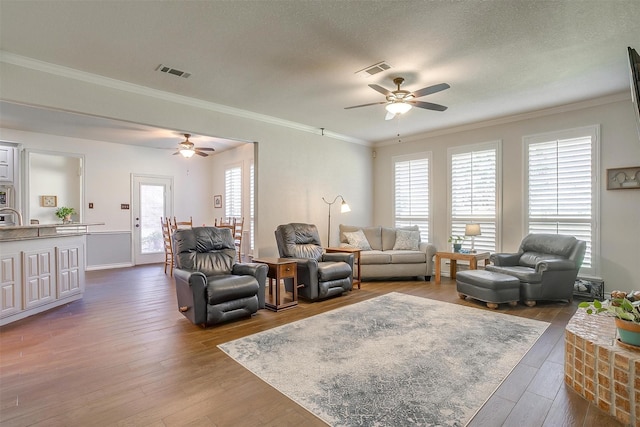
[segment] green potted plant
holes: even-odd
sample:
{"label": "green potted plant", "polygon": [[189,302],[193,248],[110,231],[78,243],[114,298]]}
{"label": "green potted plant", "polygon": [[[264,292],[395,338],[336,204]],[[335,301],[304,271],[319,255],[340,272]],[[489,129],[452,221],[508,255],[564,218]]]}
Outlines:
{"label": "green potted plant", "polygon": [[453,243],[453,248],[456,253],[460,252],[461,246],[462,248],[462,242],[466,239],[464,238],[466,237],[462,236],[450,235],[448,241],[449,243]]}
{"label": "green potted plant", "polygon": [[586,309],[587,314],[599,314],[608,315],[614,317],[620,340],[623,343],[640,347],[640,292],[636,291],[628,295],[624,292],[614,290],[611,294],[611,299],[603,302],[596,300],[589,302],[581,302],[578,306]]}
{"label": "green potted plant", "polygon": [[74,208],[66,207],[61,207],[56,210],[55,215],[63,221],[63,223],[70,223],[71,221],[71,215],[76,214],[76,212]]}

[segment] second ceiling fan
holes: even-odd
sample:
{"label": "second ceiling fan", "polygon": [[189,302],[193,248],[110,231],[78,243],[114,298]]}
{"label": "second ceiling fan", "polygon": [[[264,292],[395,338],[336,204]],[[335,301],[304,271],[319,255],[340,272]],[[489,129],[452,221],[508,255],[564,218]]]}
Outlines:
{"label": "second ceiling fan", "polygon": [[451,87],[447,83],[443,83],[431,86],[412,92],[407,91],[400,88],[405,79],[401,77],[397,77],[392,80],[397,85],[397,89],[392,91],[375,84],[369,84],[368,86],[387,97],[385,101],[370,103],[347,107],[344,109],[350,109],[374,105],[386,104],[387,115],[384,120],[390,120],[400,114],[404,114],[412,108],[412,106],[437,111],[445,111],[448,107],[438,104],[414,100],[416,98],[439,92]]}
{"label": "second ceiling fan", "polygon": [[196,147],[189,139],[191,136],[191,134],[184,134],[186,140],[180,143],[179,142],[178,150],[173,154],[176,155],[181,154],[184,158],[189,158],[196,154],[200,156],[207,157],[208,155],[205,151],[213,152],[216,149],[204,147]]}

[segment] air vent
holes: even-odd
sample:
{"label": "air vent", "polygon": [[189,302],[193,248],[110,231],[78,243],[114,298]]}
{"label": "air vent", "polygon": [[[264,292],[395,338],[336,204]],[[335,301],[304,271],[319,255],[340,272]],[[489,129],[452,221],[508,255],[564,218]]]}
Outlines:
{"label": "air vent", "polygon": [[158,71],[169,74],[184,78],[187,78],[191,76],[191,73],[183,71],[160,64],[156,69],[156,71]]}
{"label": "air vent", "polygon": [[371,76],[387,70],[391,68],[389,64],[384,61],[382,62],[381,62],[365,68],[361,70],[356,72],[355,74],[364,77],[369,77]]}

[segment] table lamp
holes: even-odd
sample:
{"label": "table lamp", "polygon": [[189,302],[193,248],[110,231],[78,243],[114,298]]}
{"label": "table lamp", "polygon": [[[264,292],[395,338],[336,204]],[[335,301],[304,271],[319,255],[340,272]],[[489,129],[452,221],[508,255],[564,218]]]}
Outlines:
{"label": "table lamp", "polygon": [[471,249],[470,253],[476,253],[474,245],[475,243],[475,236],[481,235],[481,231],[480,224],[474,223],[470,223],[472,224],[466,224],[465,229],[465,236],[471,236],[472,238],[472,242]]}

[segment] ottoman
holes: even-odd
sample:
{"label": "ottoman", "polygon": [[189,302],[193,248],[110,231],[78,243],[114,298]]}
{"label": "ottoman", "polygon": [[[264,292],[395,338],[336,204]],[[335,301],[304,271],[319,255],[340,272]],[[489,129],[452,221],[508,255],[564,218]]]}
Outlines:
{"label": "ottoman", "polygon": [[456,277],[456,286],[459,297],[463,299],[469,297],[486,302],[487,308],[496,309],[499,303],[508,303],[512,306],[515,306],[520,298],[520,281],[516,277],[500,273],[483,270],[466,270],[468,271],[459,272]]}

